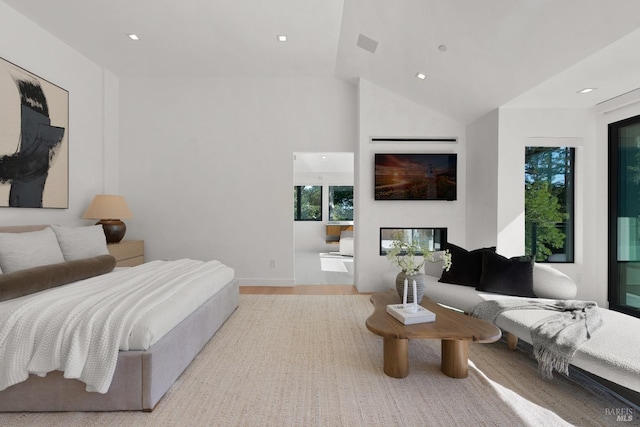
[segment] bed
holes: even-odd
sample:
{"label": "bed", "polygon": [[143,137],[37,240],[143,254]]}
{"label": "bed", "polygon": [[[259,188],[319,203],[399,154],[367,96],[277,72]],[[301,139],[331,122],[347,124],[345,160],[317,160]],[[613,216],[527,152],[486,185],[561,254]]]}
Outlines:
{"label": "bed", "polygon": [[[237,307],[239,299],[238,281],[233,277],[233,270],[227,267],[221,277],[210,279],[220,281],[214,293],[183,319],[144,350],[119,350],[112,379],[106,393],[86,391],[88,385],[76,379],[65,379],[61,371],[56,370],[43,377],[30,374],[27,380],[10,386],[0,392],[0,412],[33,411],[101,411],[134,410],[151,411],[170,387]],[[48,226],[29,226],[25,227],[0,227],[0,233],[41,231]],[[129,267],[125,273],[120,269],[100,275],[97,279],[104,281],[110,278],[120,278],[135,271],[139,267]],[[64,291],[79,284],[82,280],[58,286],[55,291]],[[153,267],[153,262],[140,266],[148,271]],[[83,260],[71,260],[63,264],[87,262]],[[0,266],[2,266],[2,243],[0,239]],[[39,295],[51,291],[45,289]],[[30,294],[19,298],[31,298]]]}

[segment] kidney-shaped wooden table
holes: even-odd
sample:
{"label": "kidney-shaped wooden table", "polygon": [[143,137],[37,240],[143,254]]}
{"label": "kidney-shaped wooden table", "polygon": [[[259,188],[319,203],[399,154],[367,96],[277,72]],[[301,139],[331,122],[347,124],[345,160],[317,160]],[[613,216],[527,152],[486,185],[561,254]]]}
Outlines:
{"label": "kidney-shaped wooden table", "polygon": [[384,338],[383,345],[384,373],[389,376],[396,378],[405,378],[409,372],[408,351],[409,339],[441,339],[441,369],[444,374],[454,378],[465,378],[468,374],[468,356],[469,342],[486,343],[494,342],[500,339],[501,333],[499,328],[490,323],[441,306],[425,297],[420,305],[436,314],[436,322],[405,325],[386,312],[387,304],[397,304],[401,302],[395,290],[391,290],[373,294],[370,299],[374,306],[374,312],[366,321],[367,329]]}

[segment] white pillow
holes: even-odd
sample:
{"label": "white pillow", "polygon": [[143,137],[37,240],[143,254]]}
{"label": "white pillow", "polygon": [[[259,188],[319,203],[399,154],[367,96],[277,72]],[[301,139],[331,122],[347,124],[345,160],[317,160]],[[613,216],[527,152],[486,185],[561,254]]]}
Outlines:
{"label": "white pillow", "polygon": [[54,232],[65,260],[69,261],[109,254],[107,246],[105,234],[101,225],[74,227],[66,227],[55,225],[50,226]]}
{"label": "white pillow", "polygon": [[0,267],[3,273],[8,273],[38,266],[64,262],[65,260],[55,235],[51,228],[46,228],[38,231],[17,233],[0,233]]}
{"label": "white pillow", "polygon": [[547,264],[538,263],[534,263],[533,274],[533,290],[536,296],[540,298],[561,299],[571,299],[575,298],[577,291],[577,285],[571,278]]}
{"label": "white pillow", "polygon": [[442,275],[444,264],[444,251],[437,251],[433,253],[433,257],[434,261],[426,260],[424,265],[425,273],[430,276],[440,278]]}

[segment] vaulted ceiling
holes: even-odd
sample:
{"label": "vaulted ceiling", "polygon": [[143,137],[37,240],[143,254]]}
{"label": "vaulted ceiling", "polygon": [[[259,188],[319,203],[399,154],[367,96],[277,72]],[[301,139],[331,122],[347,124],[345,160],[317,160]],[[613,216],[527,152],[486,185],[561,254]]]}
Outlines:
{"label": "vaulted ceiling", "polygon": [[[83,0],[1,0],[96,63],[110,70],[120,77],[147,75],[166,76],[304,76],[335,77],[354,83],[361,77],[461,122],[468,123],[502,105],[558,107],[591,106],[640,87],[640,2],[636,0],[350,0],[113,0],[96,2]],[[597,87],[594,92],[585,95],[575,93],[584,87]],[[289,41],[280,44],[275,37],[285,33]],[[132,32],[141,39],[133,42],[126,36]],[[415,77],[419,71],[427,76],[423,81]]]}

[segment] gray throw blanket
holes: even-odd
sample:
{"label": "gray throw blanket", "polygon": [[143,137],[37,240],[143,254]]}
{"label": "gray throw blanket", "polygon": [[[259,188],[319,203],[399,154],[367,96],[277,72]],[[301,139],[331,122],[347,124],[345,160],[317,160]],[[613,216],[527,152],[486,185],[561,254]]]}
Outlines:
{"label": "gray throw blanket", "polygon": [[603,324],[595,302],[572,300],[564,300],[542,301],[518,298],[506,298],[481,302],[472,311],[471,315],[493,323],[500,314],[508,310],[528,310],[532,309],[549,310],[558,312],[537,322],[531,327],[534,355],[538,362],[539,371],[543,377],[551,379],[553,369],[568,376],[568,367],[573,356],[580,345],[590,339],[591,335]]}

